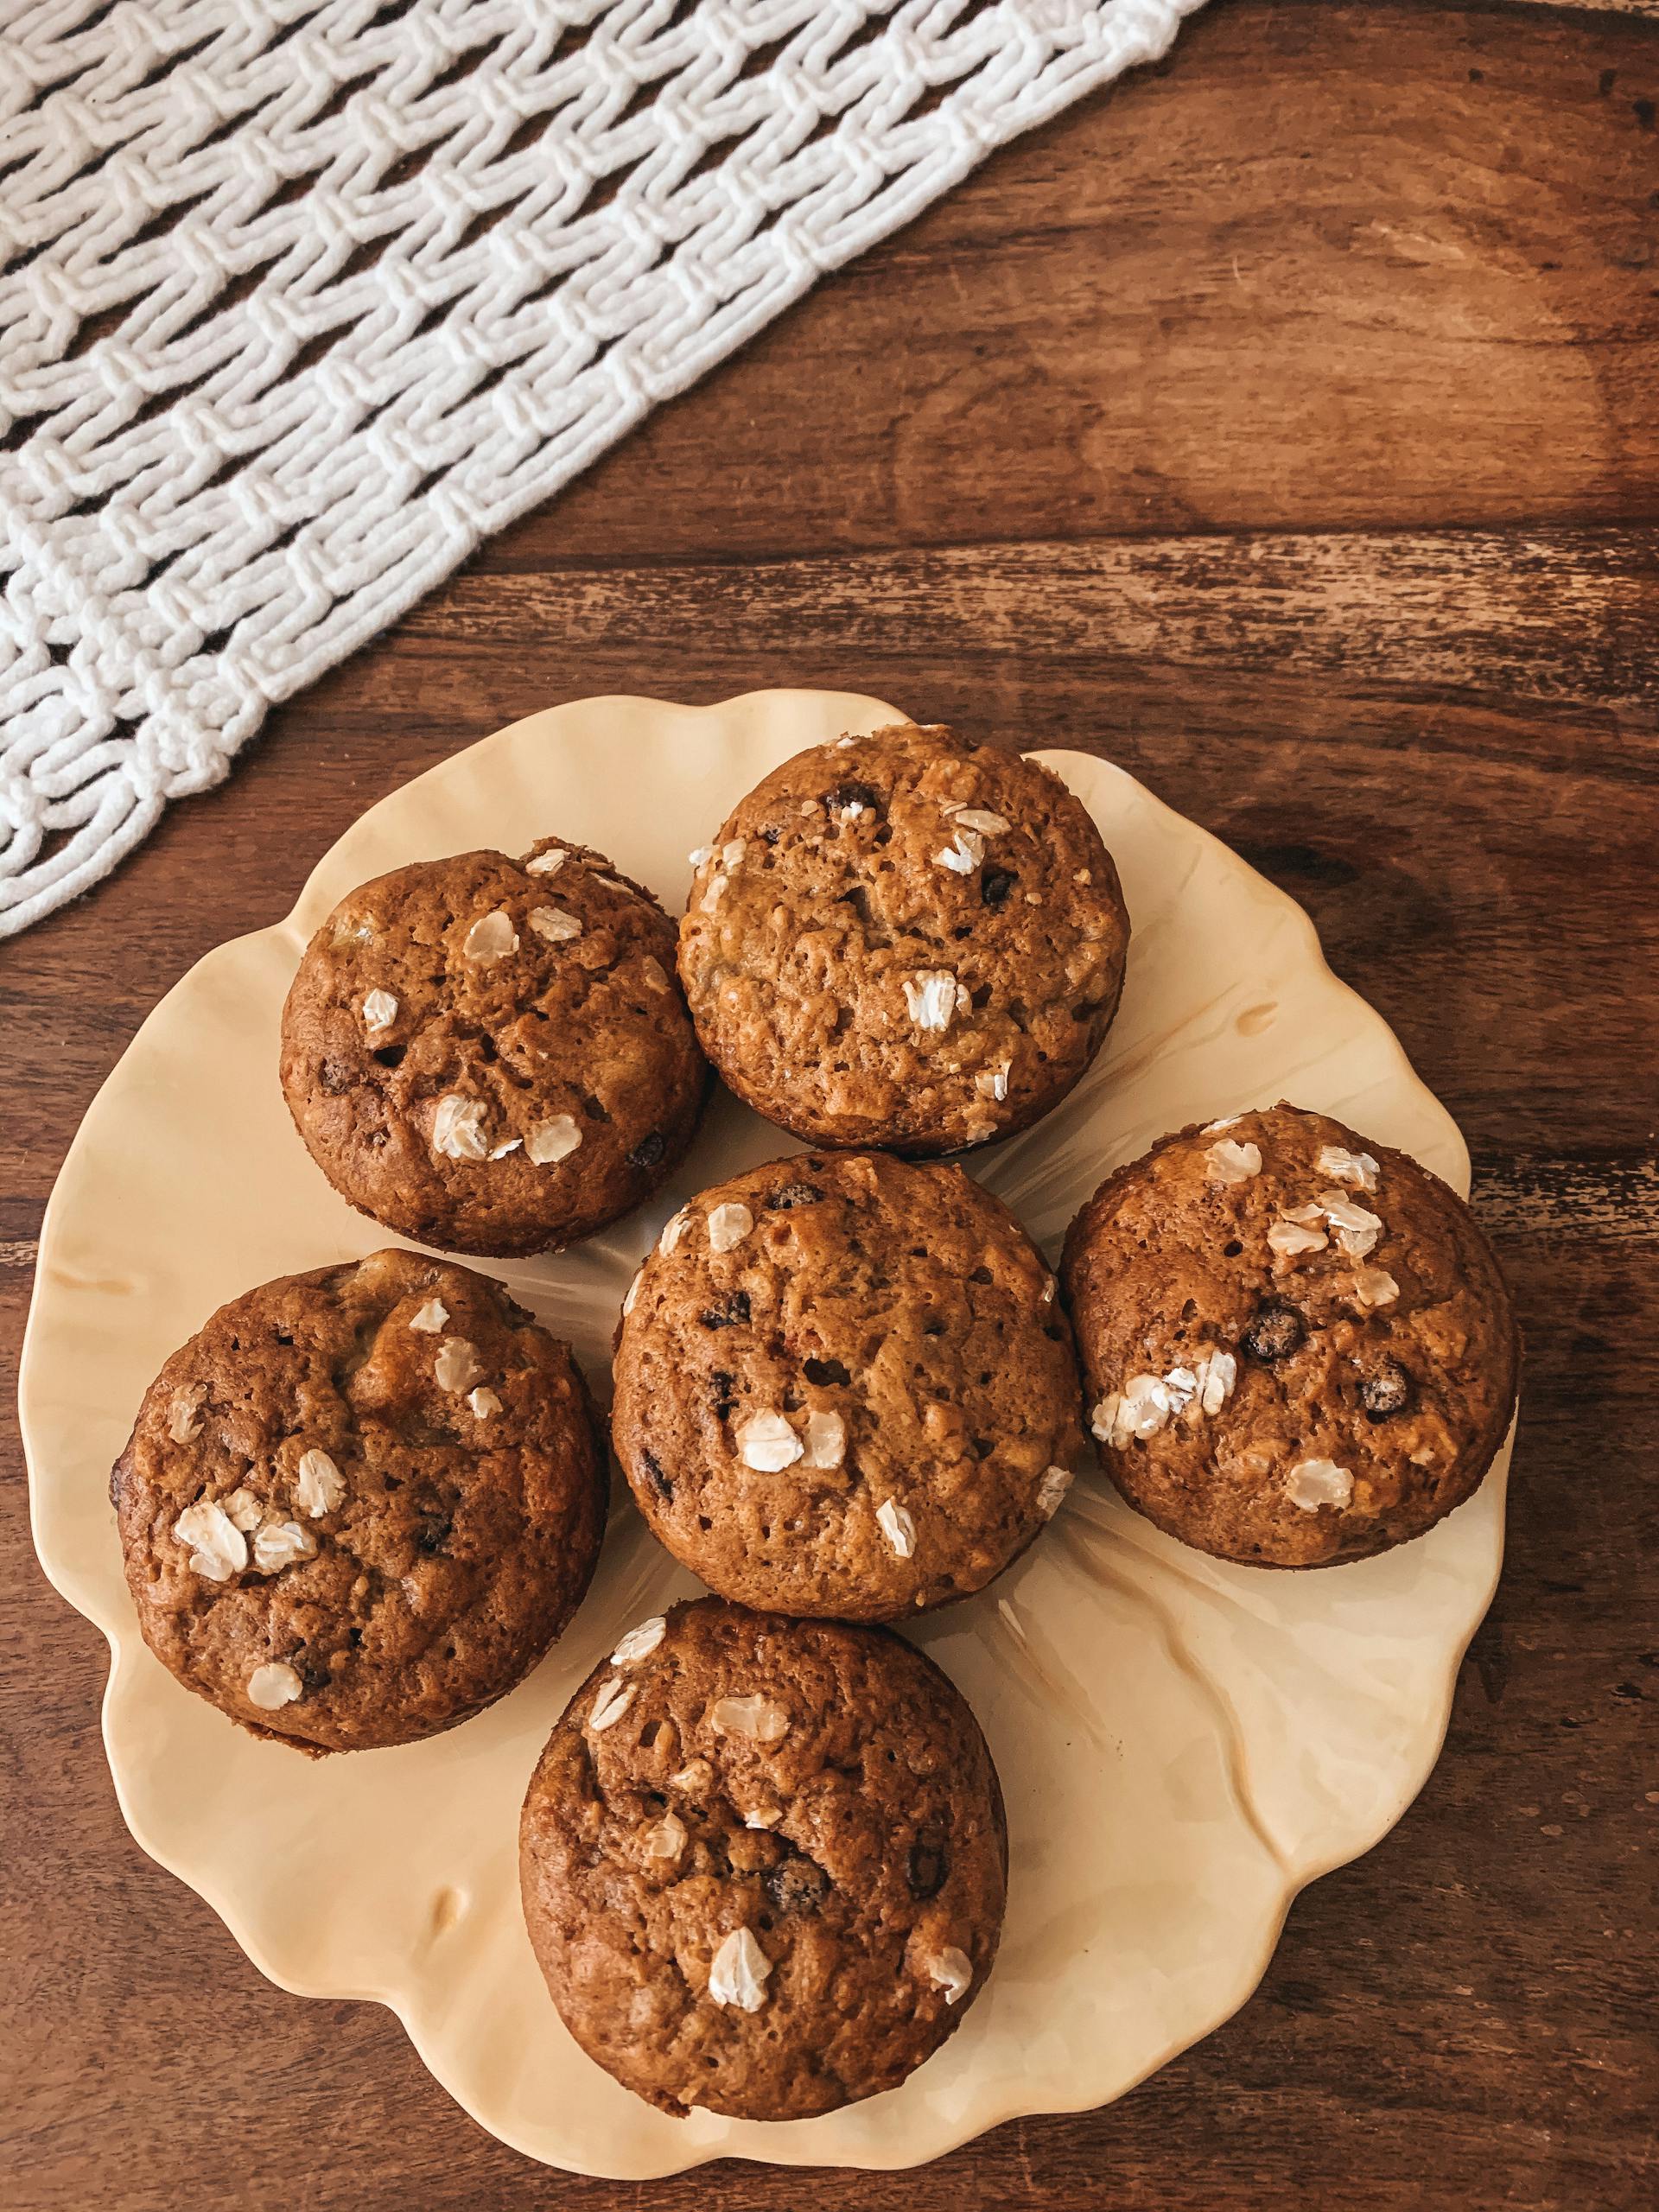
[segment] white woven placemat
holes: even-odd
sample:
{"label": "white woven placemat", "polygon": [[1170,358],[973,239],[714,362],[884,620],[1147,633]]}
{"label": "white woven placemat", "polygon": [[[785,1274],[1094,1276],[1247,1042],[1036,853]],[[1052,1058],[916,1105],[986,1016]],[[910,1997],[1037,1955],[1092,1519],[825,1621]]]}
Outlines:
{"label": "white woven placemat", "polygon": [[1000,144],[1168,44],[1193,0],[0,0],[0,937],[18,931],[87,887],[149,832],[168,801],[213,785],[268,711],[392,621],[491,532],[553,493],[650,410],[748,338],[816,279],[909,219]]}

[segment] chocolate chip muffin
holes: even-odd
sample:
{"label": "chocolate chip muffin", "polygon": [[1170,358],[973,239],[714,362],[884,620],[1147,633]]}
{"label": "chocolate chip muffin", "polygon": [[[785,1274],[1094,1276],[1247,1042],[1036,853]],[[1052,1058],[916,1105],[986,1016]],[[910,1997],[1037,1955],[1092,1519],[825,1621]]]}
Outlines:
{"label": "chocolate chip muffin", "polygon": [[1103,1040],[1120,998],[1129,926],[1115,867],[1087,810],[1055,775],[1017,754],[961,741],[946,728],[903,726],[804,752],[768,775],[735,809],[697,863],[680,937],[680,972],[702,1047],[734,1091],[760,1114],[814,1144],[935,1155],[1007,1135],[1034,1122],[1078,1082]]}
{"label": "chocolate chip muffin", "polygon": [[404,1251],[385,1250],[359,1262],[276,1280],[230,1302],[167,1363],[148,1392],[111,1482],[129,1584],[147,1644],[179,1680],[251,1732],[314,1753],[400,1744],[436,1732],[476,1713],[515,1685],[565,1626],[589,1584],[604,1527],[606,1493],[588,1395],[569,1351],[486,1277]]}
{"label": "chocolate chip muffin", "polygon": [[361,886],[339,904],[308,946],[288,996],[282,1027],[282,1085],[301,1136],[330,1183],[357,1210],[409,1238],[472,1254],[527,1255],[586,1236],[650,1197],[677,1163],[693,1134],[708,1073],[673,978],[674,928],[652,896],[584,847],[542,841],[521,861],[486,851],[410,865]]}
{"label": "chocolate chip muffin", "polygon": [[1506,1433],[1516,1397],[1520,1344],[1504,1285],[1491,1249],[1460,1198],[1416,1162],[1318,1114],[1283,1104],[1173,1135],[1108,1179],[1071,1226],[1063,1270],[1104,1464],[1127,1502],[1171,1535],[1214,1556],[1253,1565],[1310,1568],[1366,1557],[1421,1535],[1475,1492]]}
{"label": "chocolate chip muffin", "polygon": [[1074,1351],[1051,1273],[1012,1214],[957,1167],[907,1164],[882,1154],[807,1154],[772,1162],[705,1192],[671,1220],[627,1296],[614,1364],[613,1443],[646,1521],[670,1551],[721,1595],[796,1615],[893,1619],[980,1590],[1023,1550],[1058,1508],[1083,1448]]}
{"label": "chocolate chip muffin", "polygon": [[1007,1850],[1002,1802],[990,1754],[969,1707],[933,1662],[889,1631],[758,1614],[709,1599],[640,1624],[575,1694],[550,1739],[530,1786],[521,1821],[520,1878],[530,1936],[555,2002],[575,2038],[597,2063],[645,2100],[677,2116],[696,2106],[734,2117],[774,2120],[820,2114],[899,2084],[948,2037],[979,1993],[996,1952],[1005,1901]]}

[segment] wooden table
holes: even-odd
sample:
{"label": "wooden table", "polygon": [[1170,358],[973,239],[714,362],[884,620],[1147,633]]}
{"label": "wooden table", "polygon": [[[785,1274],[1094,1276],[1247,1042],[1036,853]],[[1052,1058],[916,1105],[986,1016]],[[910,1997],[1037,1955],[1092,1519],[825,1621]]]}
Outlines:
{"label": "wooden table", "polygon": [[411,773],[518,715],[564,697],[624,688],[699,701],[772,681],[868,690],[972,731],[1106,750],[1305,903],[1338,969],[1381,1009],[1471,1138],[1479,1205],[1518,1290],[1529,1357],[1504,1583],[1463,1671],[1446,1753],[1420,1802],[1382,1846],[1298,1903],[1262,1990],[1233,2023],[1112,2109],[1010,2126],[920,2174],[795,2177],[738,2164],[626,2190],[542,2171],[493,2142],[448,2103],[384,2011],[289,1998],[263,1981],[207,1907],[138,1853],[117,1815],[99,1740],[103,1649],[34,1565],[16,1440],[4,1440],[0,2197],[17,2212],[589,2206],[954,2208],[966,2202],[1227,2209],[1650,2206],[1655,2201],[1651,1722],[1659,1676],[1651,1419],[1659,1371],[1655,1029],[1659,1019],[1659,10],[1215,0],[1169,60],[1005,153],[917,226],[834,281],[270,727],[224,789],[181,806],[113,881],[0,953],[0,1357],[14,1365],[42,1205],[79,1116],[148,1007],[209,946],[281,916],[315,859],[361,809]]}

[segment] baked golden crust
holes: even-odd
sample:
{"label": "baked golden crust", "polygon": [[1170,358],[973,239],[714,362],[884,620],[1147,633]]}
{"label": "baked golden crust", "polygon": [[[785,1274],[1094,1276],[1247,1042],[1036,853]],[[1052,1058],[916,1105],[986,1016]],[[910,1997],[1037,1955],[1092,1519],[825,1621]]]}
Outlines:
{"label": "baked golden crust", "polygon": [[702,1047],[735,1093],[767,1119],[820,1146],[880,1147],[918,1157],[944,1153],[1024,1128],[1052,1107],[1082,1077],[1104,1039],[1120,996],[1129,927],[1114,864],[1085,809],[1054,775],[1019,754],[966,742],[943,728],[899,727],[804,752],[773,771],[734,810],[696,870],[680,932],[680,974]]}
{"label": "baked golden crust", "polygon": [[596,2062],[637,2094],[676,2115],[696,2106],[738,2117],[775,2120],[821,2113],[899,2084],[950,2035],[981,1989],[996,1951],[1006,1894],[1007,1834],[995,1767],[972,1711],[937,1666],[886,1630],[758,1614],[708,1599],[642,1624],[575,1694],[539,1761],[522,1811],[520,1868],[526,1923],[550,1990],[572,2035]]}
{"label": "baked golden crust", "polygon": [[982,1589],[1031,1542],[1057,1507],[1083,1451],[1076,1360],[1051,1273],[1013,1215],[958,1167],[906,1163],[884,1154],[817,1154],[777,1160],[700,1194],[671,1224],[630,1294],[614,1360],[613,1443],[644,1516],[664,1544],[714,1590],[739,1601],[801,1615],[892,1620]]}
{"label": "baked golden crust", "polygon": [[533,1253],[584,1236],[647,1198],[671,1172],[693,1135],[708,1074],[673,976],[674,926],[653,898],[588,849],[543,839],[520,862],[487,851],[410,865],[357,887],[311,938],[283,1014],[282,1082],[297,1129],[327,1179],[353,1206],[398,1233],[445,1249],[499,1256]]}
{"label": "baked golden crust", "polygon": [[230,1302],[167,1363],[146,1395],[111,1483],[129,1584],[147,1644],[179,1680],[251,1731],[319,1753],[408,1742],[454,1725],[512,1688],[563,1629],[588,1586],[602,1537],[607,1497],[588,1394],[569,1351],[486,1277],[414,1253],[387,1249],[358,1263],[276,1280]]}
{"label": "baked golden crust", "polygon": [[1507,1432],[1518,1389],[1519,1339],[1504,1284],[1491,1249],[1463,1201],[1415,1161],[1325,1116],[1283,1104],[1173,1135],[1108,1179],[1071,1226],[1062,1269],[1103,1463],[1127,1501],[1170,1534],[1213,1555],[1251,1564],[1305,1568],[1364,1557],[1421,1535],[1475,1492]]}

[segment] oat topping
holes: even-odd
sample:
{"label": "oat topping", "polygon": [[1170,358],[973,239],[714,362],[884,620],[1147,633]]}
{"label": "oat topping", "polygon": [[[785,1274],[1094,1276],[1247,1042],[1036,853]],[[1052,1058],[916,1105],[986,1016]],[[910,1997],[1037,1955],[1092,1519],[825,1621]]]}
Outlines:
{"label": "oat topping", "polygon": [[480,1379],[482,1370],[474,1345],[469,1341],[451,1337],[442,1344],[435,1362],[434,1375],[438,1386],[446,1391],[458,1393],[467,1391]]}
{"label": "oat topping", "polygon": [[942,1032],[947,1028],[956,1011],[966,1011],[971,1004],[970,997],[951,972],[942,970],[924,970],[904,981],[903,985],[909,1017],[920,1029]]}
{"label": "oat topping", "polygon": [[563,1159],[576,1149],[582,1142],[582,1131],[571,1115],[561,1114],[534,1124],[524,1135],[525,1159],[537,1165],[553,1164]]}
{"label": "oat topping", "polygon": [[909,1512],[889,1497],[878,1509],[876,1517],[892,1549],[899,1559],[908,1559],[912,1556],[915,1548],[915,1524]]}
{"label": "oat topping", "polygon": [[845,1426],[842,1415],[835,1411],[814,1409],[807,1414],[804,1439],[803,1465],[816,1469],[830,1469],[842,1465],[845,1449]]}
{"label": "oat topping", "polygon": [[315,1446],[303,1452],[297,1463],[294,1484],[295,1504],[308,1517],[315,1519],[335,1510],[345,1497],[346,1484],[336,1463],[328,1453]]}
{"label": "oat topping", "polygon": [[275,1574],[290,1564],[314,1557],[317,1550],[316,1540],[293,1520],[265,1523],[256,1531],[253,1541],[253,1565],[262,1573]]}
{"label": "oat topping", "polygon": [[1237,1125],[1243,1117],[1240,1115],[1235,1115],[1214,1121],[1205,1126],[1202,1134],[1205,1135],[1216,1135]]}
{"label": "oat topping", "polygon": [[711,879],[700,902],[701,910],[709,913],[715,911],[728,885],[728,877],[723,873],[717,873]]}
{"label": "oat topping", "polygon": [[588,1725],[590,1732],[600,1732],[610,1727],[621,1718],[633,1700],[636,1694],[635,1686],[613,1678],[602,1686],[594,1699],[590,1713]]}
{"label": "oat topping", "polygon": [[690,1207],[683,1207],[665,1224],[658,1241],[658,1252],[665,1256],[675,1249],[690,1218]]}
{"label": "oat topping", "polygon": [[1205,1155],[1206,1171],[1210,1179],[1226,1185],[1236,1185],[1250,1179],[1261,1173],[1263,1158],[1257,1145],[1223,1138],[1210,1147]]}
{"label": "oat topping", "polygon": [[1287,1257],[1325,1249],[1329,1241],[1324,1230],[1314,1225],[1319,1217],[1318,1207],[1300,1207],[1282,1211],[1268,1230],[1267,1243],[1274,1253]]}
{"label": "oat topping", "polygon": [[670,989],[669,978],[660,962],[654,956],[647,955],[640,960],[640,972],[649,987],[657,991],[665,993]]}
{"label": "oat topping", "polygon": [[418,1332],[439,1333],[449,1319],[448,1311],[438,1298],[434,1297],[428,1300],[411,1318],[410,1326]]}
{"label": "oat topping", "polygon": [[526,864],[527,872],[539,875],[550,875],[557,872],[568,856],[566,850],[560,849],[552,849],[531,859]]}
{"label": "oat topping", "polygon": [[688,1833],[678,1816],[671,1812],[645,1831],[642,1844],[646,1856],[671,1861],[678,1859],[684,1847]]}
{"label": "oat topping", "polygon": [[469,1408],[474,1417],[482,1420],[502,1411],[502,1402],[496,1392],[486,1386],[480,1386],[469,1392],[467,1402]]}
{"label": "oat topping", "polygon": [[531,911],[528,918],[531,929],[544,940],[553,943],[569,942],[579,937],[582,931],[582,925],[579,918],[563,909],[549,906],[540,906]]}
{"label": "oat topping", "polygon": [[251,1702],[261,1710],[276,1711],[297,1700],[302,1695],[302,1687],[301,1677],[295,1669],[284,1662],[266,1662],[252,1670],[247,1683],[247,1694]]}
{"label": "oat topping", "polygon": [[926,1961],[928,1975],[934,1984],[943,1989],[947,2005],[953,2005],[971,1987],[973,1974],[971,1961],[959,1948],[948,1945],[936,1957]]}
{"label": "oat topping", "polygon": [[982,863],[984,856],[983,841],[973,830],[958,828],[951,844],[933,855],[935,865],[965,876]]}
{"label": "oat topping", "polygon": [[181,1444],[194,1440],[201,1433],[200,1408],[204,1394],[200,1385],[192,1385],[175,1390],[169,1400],[167,1418],[168,1437],[174,1443]]}
{"label": "oat topping", "polygon": [[396,1020],[399,1001],[394,995],[382,988],[373,988],[365,994],[361,1002],[361,1013],[366,1031],[372,1034],[386,1031]]}
{"label": "oat topping", "polygon": [[803,1457],[803,1443],[781,1413],[762,1411],[751,1414],[734,1430],[742,1463],[757,1471],[778,1472]]}
{"label": "oat topping", "polygon": [[1340,1248],[1351,1256],[1363,1258],[1373,1249],[1382,1228],[1381,1217],[1344,1198],[1339,1191],[1328,1190],[1319,1193],[1319,1205],[1337,1231],[1337,1241]]}
{"label": "oat topping", "polygon": [[1035,1503],[1038,1512],[1045,1521],[1051,1520],[1058,1511],[1074,1480],[1073,1472],[1058,1465],[1051,1465],[1045,1471],[1038,1488]]}
{"label": "oat topping", "polygon": [[633,1663],[649,1656],[661,1643],[665,1631],[665,1616],[659,1615],[648,1618],[624,1634],[611,1656],[613,1664],[618,1666]]}
{"label": "oat topping", "polygon": [[753,1216],[747,1205],[738,1202],[727,1202],[713,1209],[708,1217],[708,1233],[710,1249],[719,1253],[728,1251],[747,1236],[753,1228]]}
{"label": "oat topping", "polygon": [[1149,1437],[1166,1425],[1176,1406],[1176,1398],[1163,1378],[1143,1372],[1129,1378],[1121,1393],[1110,1394],[1094,1408],[1090,1423],[1097,1440],[1120,1450],[1135,1437]]}
{"label": "oat topping", "polygon": [[757,1694],[742,1695],[725,1695],[715,1701],[709,1712],[709,1721],[717,1732],[768,1745],[779,1741],[788,1732],[791,1723],[784,1707]]}
{"label": "oat topping", "polygon": [[707,846],[700,846],[692,849],[688,855],[689,862],[694,869],[700,869],[712,856],[713,848]]}
{"label": "oat topping", "polygon": [[1328,1504],[1340,1509],[1351,1503],[1354,1481],[1350,1471],[1325,1458],[1308,1458],[1296,1463],[1290,1470],[1285,1490],[1292,1503],[1309,1512]]}
{"label": "oat topping", "polygon": [[951,810],[954,824],[959,830],[963,829],[987,836],[995,836],[1007,833],[1010,827],[1008,821],[994,811],[969,807],[957,807]]}
{"label": "oat topping", "polygon": [[734,872],[741,867],[747,852],[747,839],[738,836],[726,842],[721,850],[721,864],[728,872]]}
{"label": "oat topping", "polygon": [[234,1526],[245,1534],[250,1533],[257,1527],[264,1516],[264,1508],[263,1502],[252,1492],[239,1486],[223,1501],[224,1510]]}
{"label": "oat topping", "polygon": [[765,1981],[773,1970],[772,1963],[747,1927],[743,1925],[727,1936],[715,1954],[709,1968],[709,1993],[711,1999],[722,2006],[730,2005],[753,2014],[766,2002]]}
{"label": "oat topping", "polygon": [[1123,1450],[1132,1440],[1150,1438],[1196,1403],[1198,1410],[1207,1414],[1217,1412],[1236,1384],[1236,1359],[1233,1353],[1213,1347],[1200,1357],[1194,1368],[1178,1363],[1161,1377],[1143,1372],[1129,1378],[1121,1393],[1109,1394],[1093,1408],[1090,1425],[1097,1440],[1115,1449]]}
{"label": "oat topping", "polygon": [[1356,1270],[1354,1281],[1355,1294],[1360,1303],[1369,1308],[1379,1307],[1394,1302],[1399,1295],[1399,1285],[1390,1273],[1380,1268],[1363,1267]]}
{"label": "oat topping", "polygon": [[1198,1362],[1196,1370],[1201,1409],[1205,1415],[1217,1413],[1236,1386],[1237,1369],[1236,1355],[1224,1350],[1217,1349],[1206,1353]]}
{"label": "oat topping", "polygon": [[1007,1099],[1011,1061],[1005,1060],[994,1068],[979,1071],[975,1077],[976,1090],[982,1096],[1001,1102]]}
{"label": "oat topping", "polygon": [[519,938],[508,913],[499,908],[479,918],[471,926],[462,946],[465,957],[484,965],[494,964],[518,950]]}
{"label": "oat topping", "polygon": [[505,1157],[521,1147],[523,1141],[521,1137],[515,1136],[491,1147],[488,1156],[492,1161]]}
{"label": "oat topping", "polygon": [[486,1158],[489,1147],[485,1124],[485,1106],[482,1101],[454,1091],[440,1096],[435,1112],[431,1141],[433,1152],[458,1160],[481,1161]]}
{"label": "oat topping", "polygon": [[188,1564],[196,1573],[211,1581],[226,1581],[246,1567],[249,1551],[245,1536],[219,1504],[206,1498],[184,1510],[173,1524],[172,1535],[182,1544],[194,1547]]}
{"label": "oat topping", "polygon": [[635,1272],[622,1301],[621,1313],[625,1318],[632,1313],[634,1308],[644,1274],[644,1266]]}
{"label": "oat topping", "polygon": [[1356,1154],[1341,1147],[1327,1145],[1321,1148],[1315,1163],[1319,1173],[1336,1182],[1350,1185],[1367,1193],[1374,1192],[1377,1186],[1379,1163],[1370,1153]]}

